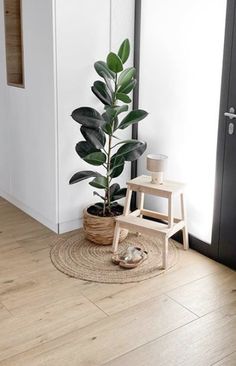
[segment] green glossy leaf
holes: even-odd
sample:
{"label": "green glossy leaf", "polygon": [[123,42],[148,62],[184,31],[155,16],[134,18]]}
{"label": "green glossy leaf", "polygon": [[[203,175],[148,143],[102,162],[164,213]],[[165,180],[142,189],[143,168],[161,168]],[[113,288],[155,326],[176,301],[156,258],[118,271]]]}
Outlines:
{"label": "green glossy leaf", "polygon": [[117,201],[118,200],[126,196],[126,192],[127,190],[128,189],[124,188],[121,189],[119,184],[116,183],[114,184],[110,187],[110,196],[111,202]]}
{"label": "green glossy leaf", "polygon": [[120,185],[117,183],[115,183],[111,185],[110,188],[110,196],[113,196],[116,191],[120,190]]}
{"label": "green glossy leaf", "polygon": [[94,67],[99,76],[104,77],[105,74],[109,79],[115,79],[115,73],[110,70],[107,65],[104,61],[99,61],[94,64]]}
{"label": "green glossy leaf", "polygon": [[109,113],[105,112],[103,115],[103,117],[106,122],[103,126],[103,131],[107,134],[111,136],[113,133],[113,115],[112,117]]}
{"label": "green glossy leaf", "polygon": [[87,127],[96,128],[101,127],[104,123],[104,121],[102,117],[99,112],[98,113],[95,109],[88,107],[80,107],[82,108],[75,109],[72,113],[72,118],[77,122]]}
{"label": "green glossy leaf", "polygon": [[129,96],[123,93],[117,93],[116,96],[117,99],[120,100],[125,103],[130,103],[132,101]]}
{"label": "green glossy leaf", "polygon": [[146,111],[139,109],[138,110],[134,110],[128,113],[126,117],[122,120],[119,126],[119,129],[124,129],[133,124],[137,123],[145,118],[148,114]]}
{"label": "green glossy leaf", "polygon": [[129,57],[130,51],[130,43],[128,39],[125,39],[121,45],[119,49],[118,54],[123,63],[125,63]]}
{"label": "green glossy leaf", "polygon": [[117,111],[114,108],[110,107],[108,108],[106,108],[106,112],[102,115],[104,120],[108,123],[112,124],[113,121],[116,116]]}
{"label": "green glossy leaf", "polygon": [[133,161],[138,159],[143,153],[146,149],[147,145],[146,142],[138,141],[136,143],[127,143],[121,146],[118,150],[116,154],[118,156],[123,156],[124,160],[127,161]]}
{"label": "green glossy leaf", "polygon": [[121,106],[115,106],[114,108],[116,111],[116,116],[117,116],[121,113],[128,111],[128,107],[129,109],[128,105],[123,105]]}
{"label": "green glossy leaf", "polygon": [[103,152],[99,151],[98,152],[94,152],[89,154],[83,158],[86,162],[92,165],[99,166],[105,163],[106,161],[106,156]]}
{"label": "green glossy leaf", "polygon": [[134,67],[132,67],[125,69],[120,75],[118,81],[118,85],[128,85],[126,84],[130,83],[134,76],[136,71]]}
{"label": "green glossy leaf", "polygon": [[137,82],[134,78],[134,80],[132,80],[128,83],[127,84],[123,84],[118,90],[118,94],[119,93],[129,94],[135,87]]}
{"label": "green glossy leaf", "polygon": [[111,124],[108,122],[103,126],[103,130],[107,135],[112,136],[113,132]]}
{"label": "green glossy leaf", "polygon": [[113,131],[114,131],[117,129],[118,125],[119,122],[117,117],[119,114],[128,110],[128,106],[126,105],[122,105],[124,106],[108,107],[107,106],[106,111],[103,115],[104,120],[107,122],[103,127],[103,130],[109,135],[113,135]]}
{"label": "green glossy leaf", "polygon": [[108,185],[107,182],[107,178],[103,176],[99,176],[101,177],[96,177],[93,181],[89,182],[90,185],[96,188],[101,189],[106,189]]}
{"label": "green glossy leaf", "polygon": [[92,177],[96,177],[101,176],[101,174],[97,172],[89,171],[82,171],[74,174],[71,178],[69,182],[69,184],[74,184],[83,180],[88,179]]}
{"label": "green glossy leaf", "polygon": [[111,159],[111,167],[109,174],[111,178],[115,178],[117,177],[123,172],[125,160],[123,155],[118,156],[117,154],[114,154]]}
{"label": "green glossy leaf", "polygon": [[103,209],[104,204],[102,202],[98,202],[93,205],[94,206],[99,209]]}
{"label": "green glossy leaf", "polygon": [[103,104],[107,105],[111,105],[112,103],[112,99],[111,94],[105,83],[101,81],[95,81],[94,84],[91,89],[92,89],[92,91]]}
{"label": "green glossy leaf", "polygon": [[123,188],[118,190],[112,195],[111,200],[111,202],[116,201],[125,197],[127,192],[127,188]]}
{"label": "green glossy leaf", "polygon": [[80,130],[82,134],[85,139],[86,140],[97,149],[102,149],[105,145],[106,141],[106,137],[102,129],[101,128],[95,129],[90,128],[83,126],[82,126]]}
{"label": "green glossy leaf", "polygon": [[117,116],[114,120],[113,127],[113,132],[117,130],[119,123],[118,117]]}
{"label": "green glossy leaf", "polygon": [[110,122],[121,113],[128,111],[128,105],[124,105],[120,106],[110,107],[106,108],[106,114],[109,116]]}
{"label": "green glossy leaf", "polygon": [[111,173],[111,178],[115,178],[121,175],[124,169],[124,164],[121,165],[116,168],[114,168],[112,174]]}
{"label": "green glossy leaf", "polygon": [[119,114],[128,110],[128,106],[126,105],[122,105],[124,106],[108,107],[107,106],[106,111],[103,115],[104,120],[107,122],[105,126],[103,126],[103,129],[107,134],[112,135],[115,130],[117,129],[118,125],[119,122],[117,117]]}
{"label": "green glossy leaf", "polygon": [[107,57],[107,64],[110,70],[116,73],[118,73],[122,71],[123,69],[123,65],[121,60],[119,56],[112,52],[110,52]]}
{"label": "green glossy leaf", "polygon": [[114,92],[111,81],[105,74],[103,77],[105,81],[106,85],[109,90],[110,91],[111,95],[112,96]]}
{"label": "green glossy leaf", "polygon": [[137,140],[135,139],[131,139],[127,140],[123,140],[115,144],[115,146],[121,145],[122,143],[122,145],[128,143],[133,144],[131,143],[136,144],[137,142]]}
{"label": "green glossy leaf", "polygon": [[84,159],[84,157],[91,153],[98,152],[99,150],[94,147],[90,142],[86,141],[82,141],[78,143],[77,143],[75,147],[75,149],[78,155],[83,159]]}

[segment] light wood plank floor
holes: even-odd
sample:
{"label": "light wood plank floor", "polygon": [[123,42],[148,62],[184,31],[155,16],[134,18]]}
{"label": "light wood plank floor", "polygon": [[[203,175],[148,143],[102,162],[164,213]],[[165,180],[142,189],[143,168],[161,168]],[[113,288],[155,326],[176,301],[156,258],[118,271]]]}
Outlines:
{"label": "light wood plank floor", "polygon": [[176,267],[164,274],[150,280],[135,284],[116,285],[91,283],[69,278],[56,270],[50,262],[49,253],[50,244],[56,235],[46,228],[4,200],[0,197],[0,365],[11,366],[143,366],[236,366],[236,273],[228,268],[209,259],[191,250],[187,252],[180,250],[180,260]]}

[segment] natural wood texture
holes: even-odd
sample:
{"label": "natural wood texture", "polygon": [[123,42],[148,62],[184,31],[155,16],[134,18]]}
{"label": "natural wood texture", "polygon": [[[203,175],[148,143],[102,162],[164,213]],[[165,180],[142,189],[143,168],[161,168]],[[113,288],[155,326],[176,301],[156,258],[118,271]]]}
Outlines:
{"label": "natural wood texture", "polygon": [[[101,217],[89,214],[87,210],[84,210],[83,225],[85,233],[87,239],[97,244],[104,245],[111,245],[113,241],[114,234],[115,228],[115,217]],[[120,243],[127,237],[128,231],[124,229],[119,230],[117,239]]]}
{"label": "natural wood texture", "polygon": [[124,216],[127,216],[128,214],[129,213],[131,200],[132,192],[129,186],[128,185],[126,196],[124,210]]}
{"label": "natural wood texture", "polygon": [[5,27],[5,33],[6,55],[7,79],[8,85],[23,87],[24,86],[23,63],[23,52],[22,31],[22,27],[21,4],[21,0],[4,0]]}
{"label": "natural wood texture", "polygon": [[187,221],[186,219],[187,215],[185,202],[185,198],[183,193],[180,194],[180,199],[181,215],[181,219],[185,221],[185,225],[182,230],[183,234],[183,240],[184,248],[186,251],[189,247],[189,241],[187,225]]}
{"label": "natural wood texture", "polygon": [[[72,279],[57,271],[50,262],[49,251],[51,243],[58,236],[4,200],[0,200],[0,366],[99,366],[105,364],[111,366],[125,365],[150,366],[154,365],[171,366],[208,366],[212,365],[223,366],[234,366],[236,349],[236,311],[235,272],[191,250],[187,251],[181,250],[178,264],[171,270],[159,276],[137,284],[113,285],[93,283]],[[69,238],[72,233],[62,235]]]}
{"label": "natural wood texture", "polygon": [[[149,342],[162,335],[189,322],[197,318],[196,316],[188,311],[165,296],[162,296],[151,300],[147,303],[145,302],[133,308],[128,309],[122,314],[116,314],[110,317],[78,330],[67,334],[61,337],[57,337],[53,340],[49,340],[38,347],[12,357],[4,361],[4,365],[15,365],[19,366],[32,365],[50,365],[65,366],[65,359],[68,365],[100,365],[105,362],[112,359],[114,354],[120,355],[130,350],[140,346],[145,342]],[[122,342],[115,341],[119,337]],[[57,357],[55,360],[55,349],[57,353]]]}
{"label": "natural wood texture", "polygon": [[[115,253],[117,252],[121,234],[122,230],[124,230],[125,229],[125,231],[128,235],[128,230],[127,230],[123,227],[123,229],[121,227],[118,222],[119,221],[115,221],[116,219],[114,221],[115,230],[114,228],[114,233],[112,241],[112,252]],[[127,190],[124,208],[124,216],[126,216],[128,215],[130,210],[130,206],[132,194],[132,190],[128,187]]]}
{"label": "natural wood texture", "polygon": [[1,323],[4,319],[10,318],[11,316],[10,312],[0,303],[0,319]]}
{"label": "natural wood texture", "polygon": [[120,234],[121,229],[119,224],[117,221],[115,227],[114,231],[113,240],[112,248],[112,252],[115,253],[117,252],[119,240]]}
{"label": "natural wood texture", "polygon": [[173,211],[173,195],[171,194],[168,198],[168,228],[172,228],[174,222]]}
{"label": "natural wood texture", "polygon": [[[168,215],[165,215],[165,214],[150,210],[144,209],[142,209],[142,215],[153,218],[164,221],[166,221],[167,223],[168,219]],[[174,223],[177,223],[181,221],[181,219],[177,218],[174,217],[173,219]]]}
{"label": "natural wood texture", "polygon": [[227,356],[220,361],[216,363],[215,363],[211,366],[232,366],[236,365],[236,352],[233,352],[233,353],[228,356]]}
{"label": "natural wood texture", "polygon": [[[183,231],[183,236],[184,248],[186,251],[189,247],[188,242],[188,237],[186,211],[184,203],[184,184],[176,182],[171,182],[167,181],[162,184],[155,184],[151,183],[151,177],[145,176],[140,176],[127,182],[127,193],[125,203],[124,215],[116,218],[116,229],[114,234],[112,250],[115,254],[118,250],[119,233],[123,228],[132,231],[136,231],[140,235],[145,232],[148,235],[156,235],[157,232],[163,235],[163,256],[162,265],[165,270],[168,266],[168,239],[177,232],[181,230]],[[148,210],[143,210],[144,202],[144,194],[149,194],[155,196],[168,198],[168,215],[162,214]],[[129,213],[131,196],[133,190],[139,192],[140,192],[140,198],[138,206],[138,209],[133,212]],[[174,217],[173,210],[173,199],[174,195],[179,195],[180,199],[181,212],[182,218],[180,219]],[[142,218],[145,213],[149,217],[160,219],[164,219],[165,223],[161,223],[147,220]]]}
{"label": "natural wood texture", "polygon": [[[171,181],[165,181],[164,184],[155,184],[151,183],[151,177],[149,176],[142,175],[127,182],[127,185],[133,190],[131,191],[143,192],[147,194],[160,196],[161,197],[168,197],[172,194],[182,194],[185,188],[185,184]],[[142,186],[142,188],[139,187]]]}
{"label": "natural wood texture", "polygon": [[180,287],[168,293],[169,296],[176,301],[182,304],[195,313],[199,316],[202,316],[214,310],[216,306],[219,307],[229,304],[234,301],[236,301],[236,273],[232,274],[232,271],[225,271],[223,272],[215,273],[211,275],[193,282],[184,286],[180,286]]}
{"label": "natural wood texture", "polygon": [[[223,358],[235,351],[236,347],[236,302],[222,308],[190,323],[164,336],[149,344],[145,345],[134,351],[112,362],[106,363],[106,366],[128,366],[132,365],[139,366],[158,366],[156,365],[167,366],[177,365],[186,366],[210,366],[215,364],[218,360]],[[229,366],[234,366],[234,363]]]}

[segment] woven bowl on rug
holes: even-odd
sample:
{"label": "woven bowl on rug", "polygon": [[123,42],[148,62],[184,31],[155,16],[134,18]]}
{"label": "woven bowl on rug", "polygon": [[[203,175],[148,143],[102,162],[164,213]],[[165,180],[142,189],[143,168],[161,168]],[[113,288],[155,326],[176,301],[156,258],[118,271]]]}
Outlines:
{"label": "woven bowl on rug", "polygon": [[[124,283],[139,282],[158,275],[162,273],[163,269],[161,267],[162,261],[163,243],[160,235],[153,236],[141,235],[141,236],[131,233],[128,236],[123,242],[119,244],[118,251],[120,251],[131,245],[140,247],[148,252],[148,258],[139,266],[133,269],[124,269],[112,263],[111,258],[112,254],[111,250],[111,246],[103,246],[94,244],[86,239],[81,228],[74,235],[69,238],[59,238],[53,243],[50,254],[52,262],[57,269],[71,277],[89,281],[105,283]],[[169,243],[168,269],[174,266],[178,259],[178,244],[170,238]]]}

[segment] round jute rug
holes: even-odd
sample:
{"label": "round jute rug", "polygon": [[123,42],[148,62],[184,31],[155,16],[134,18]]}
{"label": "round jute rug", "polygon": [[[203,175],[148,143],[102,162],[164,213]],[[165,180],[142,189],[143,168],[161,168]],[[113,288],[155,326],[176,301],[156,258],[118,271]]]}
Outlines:
{"label": "round jute rug", "polygon": [[[125,269],[116,265],[111,262],[111,246],[103,246],[94,244],[86,239],[81,228],[71,237],[67,239],[59,238],[53,243],[50,254],[52,262],[57,269],[71,277],[89,281],[104,283],[124,283],[139,282],[161,274],[164,270],[161,268],[162,258],[162,240],[160,236],[151,237],[144,235],[138,236],[135,234],[130,233],[126,239],[119,245],[119,251],[131,245],[140,247],[148,252],[148,258],[139,266],[134,269]],[[178,251],[177,243],[170,238],[169,243],[168,269],[174,266],[178,259]]]}

